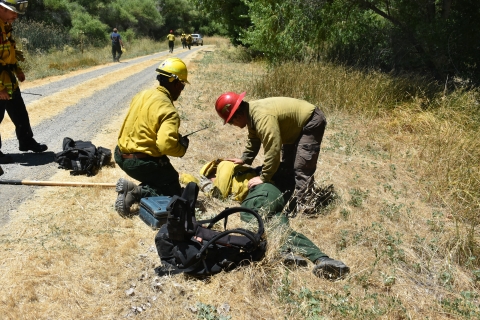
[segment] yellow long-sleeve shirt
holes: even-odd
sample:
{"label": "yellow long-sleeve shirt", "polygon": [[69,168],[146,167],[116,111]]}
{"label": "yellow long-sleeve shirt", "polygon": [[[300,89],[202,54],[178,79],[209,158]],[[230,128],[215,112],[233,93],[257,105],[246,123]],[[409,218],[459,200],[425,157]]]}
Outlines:
{"label": "yellow long-sleeve shirt", "polygon": [[175,36],[172,34],[168,34],[167,36],[167,40],[170,41],[175,41]]}
{"label": "yellow long-sleeve shirt", "polygon": [[282,144],[294,144],[299,137],[303,128],[311,116],[316,107],[306,101],[285,97],[273,97],[249,102],[248,119],[247,123],[248,131],[248,141],[241,159],[247,164],[251,164],[258,153],[261,145],[263,145],[265,159],[263,164],[262,173],[260,177],[264,182],[269,182],[280,165]]}
{"label": "yellow long-sleeve shirt", "polygon": [[155,157],[159,157],[165,155],[177,157],[185,156],[186,148],[179,143],[179,135],[178,131],[180,124],[180,117],[174,105],[170,93],[164,87],[160,86],[159,87],[142,91],[134,96],[118,137],[118,144],[119,148],[122,153],[134,153],[141,152]]}
{"label": "yellow long-sleeve shirt", "polygon": [[[0,63],[2,66],[2,68],[9,68],[14,76],[23,70],[17,65],[17,61],[15,53],[15,42],[12,37],[11,33],[12,29],[12,25],[8,23],[6,24],[0,19],[0,27],[2,34],[0,38]],[[14,91],[18,87],[18,83],[15,79],[11,79],[11,74],[5,70],[0,70],[0,91],[5,89]],[[13,80],[13,86],[11,85]]]}

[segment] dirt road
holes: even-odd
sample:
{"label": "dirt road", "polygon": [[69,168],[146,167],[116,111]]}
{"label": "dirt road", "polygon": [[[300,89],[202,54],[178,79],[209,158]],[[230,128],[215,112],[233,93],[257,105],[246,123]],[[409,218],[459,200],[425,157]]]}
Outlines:
{"label": "dirt road", "polygon": [[[28,108],[35,139],[50,146],[48,151],[42,154],[24,153],[18,151],[18,143],[14,134],[14,127],[7,115],[0,128],[2,136],[2,151],[11,155],[16,160],[14,164],[2,165],[5,173],[0,179],[19,180],[27,179],[32,180],[47,180],[59,170],[54,160],[54,154],[61,151],[62,142],[64,137],[69,137],[75,140],[90,140],[105,128],[112,118],[121,114],[127,109],[130,101],[135,94],[141,90],[152,86],[156,83],[154,70],[166,57],[171,56],[166,51],[151,55],[93,68],[63,76],[40,80],[22,85],[23,97]],[[18,205],[31,196],[37,187],[0,185],[0,226],[5,224]],[[179,50],[173,55],[182,59],[186,62],[202,47],[189,50]]]}

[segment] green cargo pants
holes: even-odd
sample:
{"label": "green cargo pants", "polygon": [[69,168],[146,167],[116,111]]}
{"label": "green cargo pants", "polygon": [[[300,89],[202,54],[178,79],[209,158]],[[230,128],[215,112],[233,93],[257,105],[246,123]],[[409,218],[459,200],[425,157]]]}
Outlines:
{"label": "green cargo pants", "polygon": [[[252,188],[245,199],[241,204],[241,206],[260,212],[261,208],[268,213],[263,218],[266,220],[276,216],[280,219],[280,223],[286,225],[289,231],[286,243],[282,248],[282,250],[289,251],[303,256],[314,262],[321,257],[326,257],[327,255],[320,250],[317,246],[304,235],[295,231],[289,227],[289,223],[288,216],[282,214],[283,207],[286,205],[280,190],[270,183],[263,183]],[[241,220],[246,222],[250,221],[253,217],[250,213],[241,212]]]}
{"label": "green cargo pants", "polygon": [[181,195],[181,187],[179,181],[179,175],[166,156],[159,158],[149,157],[151,158],[140,158],[124,159],[122,158],[117,146],[114,153],[115,161],[124,172],[131,177],[141,182],[140,184],[141,190],[141,198],[148,197],[159,196],[161,195],[166,196]]}

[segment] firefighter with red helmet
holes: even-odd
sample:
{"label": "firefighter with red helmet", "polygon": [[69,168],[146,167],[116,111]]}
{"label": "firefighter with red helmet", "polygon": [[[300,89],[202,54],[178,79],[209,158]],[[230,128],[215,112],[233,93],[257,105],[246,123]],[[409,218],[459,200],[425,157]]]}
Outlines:
{"label": "firefighter with red helmet", "polygon": [[248,102],[244,100],[246,92],[239,94],[232,92],[228,92],[221,95],[217,100],[215,106],[217,112],[224,122],[242,128],[248,127],[248,140],[241,158],[228,159],[237,164],[252,164],[262,145],[264,150],[264,161],[261,175],[249,180],[249,188],[267,182],[274,182],[290,201],[288,210],[294,214],[298,212],[310,213],[314,208],[310,208],[303,203],[313,186],[315,173],[321,144],[327,122],[323,112],[316,106],[306,101],[287,97],[274,97]]}
{"label": "firefighter with red helmet", "polygon": [[[16,50],[16,45],[11,33],[12,31],[12,24],[17,18],[19,14],[24,14],[28,5],[28,1],[24,0],[0,0],[0,26],[1,30],[0,49],[0,123],[2,122],[6,111],[11,119],[15,126],[17,138],[19,142],[19,151],[25,151],[42,152],[46,151],[48,147],[35,141],[31,127],[27,110],[19,88],[18,81],[23,82],[26,77],[17,62],[17,55],[21,58],[21,51]],[[9,155],[5,155],[0,150],[0,164],[13,163],[13,158]],[[1,147],[1,138],[0,140],[0,149]]]}

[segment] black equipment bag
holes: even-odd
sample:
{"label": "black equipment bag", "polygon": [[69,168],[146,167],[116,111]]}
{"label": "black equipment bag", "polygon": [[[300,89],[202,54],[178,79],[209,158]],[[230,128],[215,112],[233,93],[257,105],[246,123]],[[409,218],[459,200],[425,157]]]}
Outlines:
{"label": "black equipment bag", "polygon": [[75,141],[71,138],[65,137],[62,144],[63,151],[55,154],[55,162],[59,163],[59,168],[70,170],[70,175],[78,175],[85,174],[88,176],[92,176],[104,165],[109,163],[112,157],[112,153],[109,149],[101,147],[97,147],[89,141],[80,141],[82,140]]}
{"label": "black equipment bag", "polygon": [[[196,277],[206,277],[224,271],[231,270],[238,266],[244,265],[254,261],[260,261],[264,257],[267,247],[267,243],[263,236],[264,232],[264,226],[263,221],[256,211],[241,207],[227,208],[212,219],[196,221],[195,216],[195,204],[198,192],[198,186],[191,181],[186,187],[181,197],[173,196],[167,209],[169,213],[166,224],[162,225],[155,238],[156,248],[162,262],[162,266],[156,268],[156,273],[159,275],[184,273]],[[256,232],[240,228],[227,230],[228,217],[233,214],[247,211],[257,219],[258,227]],[[215,224],[223,220],[224,231],[211,230]]]}

